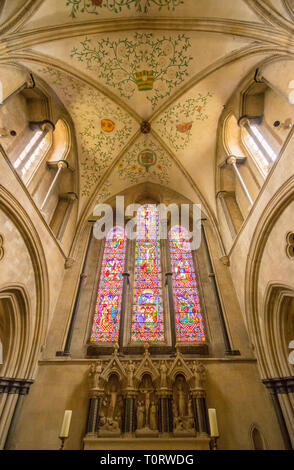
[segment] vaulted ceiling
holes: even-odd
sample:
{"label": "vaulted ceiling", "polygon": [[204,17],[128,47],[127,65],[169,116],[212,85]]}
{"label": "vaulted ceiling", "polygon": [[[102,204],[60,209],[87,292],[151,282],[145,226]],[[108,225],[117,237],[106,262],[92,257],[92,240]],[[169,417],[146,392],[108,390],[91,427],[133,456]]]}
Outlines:
{"label": "vaulted ceiling", "polygon": [[[7,0],[2,3],[0,33],[0,64],[16,64],[27,69],[46,82],[64,104],[71,116],[75,126],[78,145],[80,184],[80,212],[96,201],[103,201],[130,186],[143,182],[151,182],[171,187],[192,201],[202,203],[207,213],[215,215],[215,170],[217,129],[220,116],[226,103],[242,79],[268,57],[278,54],[294,53],[293,31],[294,0]],[[151,133],[143,134],[140,129],[143,120],[151,124]]]}

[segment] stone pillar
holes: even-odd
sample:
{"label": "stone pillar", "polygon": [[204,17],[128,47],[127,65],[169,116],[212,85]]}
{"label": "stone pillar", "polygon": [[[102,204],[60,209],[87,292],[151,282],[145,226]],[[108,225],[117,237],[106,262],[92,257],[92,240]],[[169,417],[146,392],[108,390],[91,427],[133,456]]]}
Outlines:
{"label": "stone pillar", "polygon": [[37,132],[41,132],[39,136],[22,160],[17,159],[14,165],[17,170],[20,171],[23,169],[30,158],[39,146],[44,139],[47,134],[51,131],[53,132],[55,128],[54,124],[49,120],[45,120],[41,122],[32,122],[30,123],[30,127],[32,131],[34,130]]}
{"label": "stone pillar", "polygon": [[104,393],[103,390],[97,389],[92,389],[90,392],[90,396],[88,414],[86,431],[88,433],[86,434],[97,435],[99,426],[99,421],[103,396]]}
{"label": "stone pillar", "polygon": [[124,393],[123,404],[122,431],[123,434],[128,435],[133,435],[136,429],[136,407],[135,405],[137,392],[133,389],[126,389]]}
{"label": "stone pillar", "polygon": [[53,192],[61,174],[62,170],[67,169],[69,165],[67,164],[69,163],[64,160],[61,160],[57,162],[57,167],[58,169],[54,178],[49,188],[41,206],[40,210],[42,211],[44,208],[48,200]]}
{"label": "stone pillar", "polygon": [[237,159],[235,156],[231,156],[227,158],[226,163],[229,165],[231,165],[241,185],[243,191],[249,202],[251,206],[253,205],[253,201],[249,193],[245,183],[238,169],[237,164]]}
{"label": "stone pillar", "polygon": [[59,240],[61,240],[64,234],[67,224],[69,220],[72,209],[74,203],[78,198],[77,194],[73,192],[69,192],[66,196],[67,204],[66,210],[62,221],[58,230],[57,237],[55,237]]}
{"label": "stone pillar", "polygon": [[157,394],[158,396],[158,425],[159,431],[162,435],[171,433],[173,430],[172,402],[172,391],[166,388],[167,389],[160,389]]}
{"label": "stone pillar", "polygon": [[248,133],[254,141],[256,145],[262,153],[262,154],[269,164],[273,164],[273,160],[272,158],[267,151],[255,134],[252,129],[251,124],[260,124],[261,122],[261,118],[257,117],[258,118],[250,118],[247,116],[241,116],[238,121],[238,125],[245,128]]}
{"label": "stone pillar", "polygon": [[293,424],[289,419],[289,415],[293,417],[293,407],[291,401],[293,401],[294,391],[294,377],[281,377],[277,378],[273,378],[267,379],[262,380],[263,384],[265,385],[269,392],[276,414],[279,424],[285,447],[286,450],[293,450],[294,439]]}
{"label": "stone pillar", "polygon": [[206,399],[206,395],[205,390],[192,390],[191,395],[192,395],[193,413],[194,413],[195,427],[197,433],[202,434],[209,434],[209,428],[207,410]]}
{"label": "stone pillar", "polygon": [[0,449],[9,449],[11,439],[20,411],[22,407],[25,396],[29,393],[30,387],[34,382],[33,380],[29,379],[0,377],[0,404],[1,402],[0,411]]}

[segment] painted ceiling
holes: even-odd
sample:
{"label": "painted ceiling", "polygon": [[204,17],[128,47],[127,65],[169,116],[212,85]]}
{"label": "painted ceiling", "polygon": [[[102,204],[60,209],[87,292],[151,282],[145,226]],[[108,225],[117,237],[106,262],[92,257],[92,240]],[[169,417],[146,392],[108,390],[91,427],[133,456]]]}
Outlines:
{"label": "painted ceiling", "polygon": [[[77,138],[80,181],[80,214],[87,212],[96,201],[102,201],[127,188],[142,182],[149,182],[172,188],[194,202],[201,202],[207,213],[215,217],[215,170],[217,131],[219,119],[226,103],[242,79],[263,60],[277,53],[285,54],[294,51],[291,36],[293,32],[294,3],[290,0],[143,0],[5,0],[0,11],[0,64],[16,64],[29,70],[36,76],[46,82],[64,104],[74,123]],[[142,121],[151,123],[151,134],[144,135],[139,131]]]}

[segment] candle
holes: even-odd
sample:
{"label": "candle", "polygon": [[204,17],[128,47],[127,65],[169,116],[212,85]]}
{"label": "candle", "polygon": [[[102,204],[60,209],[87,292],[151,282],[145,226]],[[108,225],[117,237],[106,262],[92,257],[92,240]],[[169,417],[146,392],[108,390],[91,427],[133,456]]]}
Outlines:
{"label": "candle", "polygon": [[69,431],[72,414],[72,410],[65,410],[63,421],[60,433],[60,438],[67,438],[69,434]]}
{"label": "candle", "polygon": [[217,425],[216,409],[208,409],[209,420],[210,428],[210,433],[211,437],[219,437],[218,424]]}

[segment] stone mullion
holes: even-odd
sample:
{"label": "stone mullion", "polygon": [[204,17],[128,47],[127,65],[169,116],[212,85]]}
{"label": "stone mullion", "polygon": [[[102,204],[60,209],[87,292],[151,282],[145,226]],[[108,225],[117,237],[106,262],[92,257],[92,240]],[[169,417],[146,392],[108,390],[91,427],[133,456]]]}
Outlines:
{"label": "stone mullion", "polygon": [[168,293],[170,313],[171,334],[172,348],[175,349],[176,341],[177,343],[176,330],[176,322],[175,311],[173,291],[172,276],[173,275],[172,271],[170,254],[169,245],[169,239],[165,240],[166,256],[166,265],[167,269],[166,276],[166,281],[168,289]]}
{"label": "stone mullion", "polygon": [[123,281],[122,295],[121,304],[120,320],[119,335],[119,343],[120,347],[123,347],[123,342],[126,320],[126,312],[127,294],[129,283],[129,278],[130,274],[129,274],[128,270],[130,251],[130,242],[127,238],[126,243],[125,260],[124,264]]}

